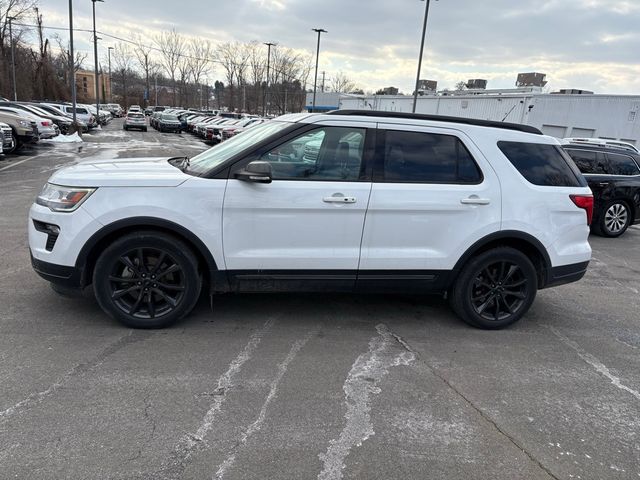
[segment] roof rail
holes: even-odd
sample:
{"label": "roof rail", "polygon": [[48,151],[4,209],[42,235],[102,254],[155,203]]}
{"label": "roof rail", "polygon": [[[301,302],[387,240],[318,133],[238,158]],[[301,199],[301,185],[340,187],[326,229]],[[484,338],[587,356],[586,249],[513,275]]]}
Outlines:
{"label": "roof rail", "polygon": [[446,116],[410,113],[367,110],[362,110],[346,109],[344,110],[335,110],[325,113],[329,115],[361,116],[372,117],[399,118],[422,120],[426,120],[442,122],[458,123],[479,126],[505,129],[540,135],[544,134],[538,128],[527,125],[501,122],[468,118]]}

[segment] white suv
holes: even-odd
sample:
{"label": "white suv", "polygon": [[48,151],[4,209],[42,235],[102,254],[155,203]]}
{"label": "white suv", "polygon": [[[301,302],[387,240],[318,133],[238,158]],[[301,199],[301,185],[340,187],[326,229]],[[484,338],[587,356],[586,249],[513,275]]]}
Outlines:
{"label": "white suv", "polygon": [[382,112],[338,111],[325,114],[290,114],[251,129],[193,158],[154,158],[87,161],[58,171],[51,177],[29,212],[29,239],[34,269],[59,289],[93,287],[98,303],[109,315],[132,327],[159,327],[168,325],[190,313],[205,283],[210,292],[319,291],[430,293],[447,294],[457,315],[476,327],[495,329],[514,323],[528,311],[538,289],[579,280],[585,273],[592,252],[587,240],[594,201],[586,182],[557,141],[528,126],[455,118]]}

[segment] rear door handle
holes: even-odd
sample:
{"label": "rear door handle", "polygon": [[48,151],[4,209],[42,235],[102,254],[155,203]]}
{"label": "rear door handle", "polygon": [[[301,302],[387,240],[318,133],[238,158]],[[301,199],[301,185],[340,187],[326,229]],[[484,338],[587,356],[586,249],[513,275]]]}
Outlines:
{"label": "rear door handle", "polygon": [[356,203],[356,198],[354,197],[345,196],[341,194],[335,194],[331,196],[323,198],[323,202],[328,203],[339,203],[343,204],[350,203]]}
{"label": "rear door handle", "polygon": [[463,204],[476,205],[486,205],[490,204],[490,199],[480,198],[474,195],[467,198],[464,198],[459,201]]}
{"label": "rear door handle", "polygon": [[600,187],[605,187],[609,185],[609,182],[599,182],[598,185]]}

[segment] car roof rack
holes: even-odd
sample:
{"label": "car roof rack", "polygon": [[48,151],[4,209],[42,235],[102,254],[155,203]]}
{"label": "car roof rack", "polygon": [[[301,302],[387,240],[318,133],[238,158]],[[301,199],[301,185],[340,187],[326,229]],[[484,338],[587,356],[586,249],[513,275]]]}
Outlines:
{"label": "car roof rack", "polygon": [[468,118],[435,115],[382,111],[346,109],[344,110],[335,110],[325,113],[331,115],[359,116],[374,117],[396,118],[405,119],[426,120],[442,122],[458,123],[479,126],[512,130],[540,135],[544,134],[538,129],[528,125],[485,120]]}
{"label": "car roof rack", "polygon": [[628,151],[636,154],[640,153],[637,147],[627,142],[620,141],[600,138],[585,138],[571,137],[569,138],[562,138],[562,143],[570,145],[580,145],[585,146],[598,147]]}

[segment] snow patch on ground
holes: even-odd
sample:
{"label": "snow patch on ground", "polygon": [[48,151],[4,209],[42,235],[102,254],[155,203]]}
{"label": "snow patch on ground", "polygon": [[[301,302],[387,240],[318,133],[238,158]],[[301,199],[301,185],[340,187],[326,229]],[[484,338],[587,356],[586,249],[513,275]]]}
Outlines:
{"label": "snow patch on ground", "polygon": [[70,135],[59,135],[55,137],[45,140],[41,140],[41,142],[62,143],[76,143],[83,142],[83,139],[79,136],[77,132]]}

